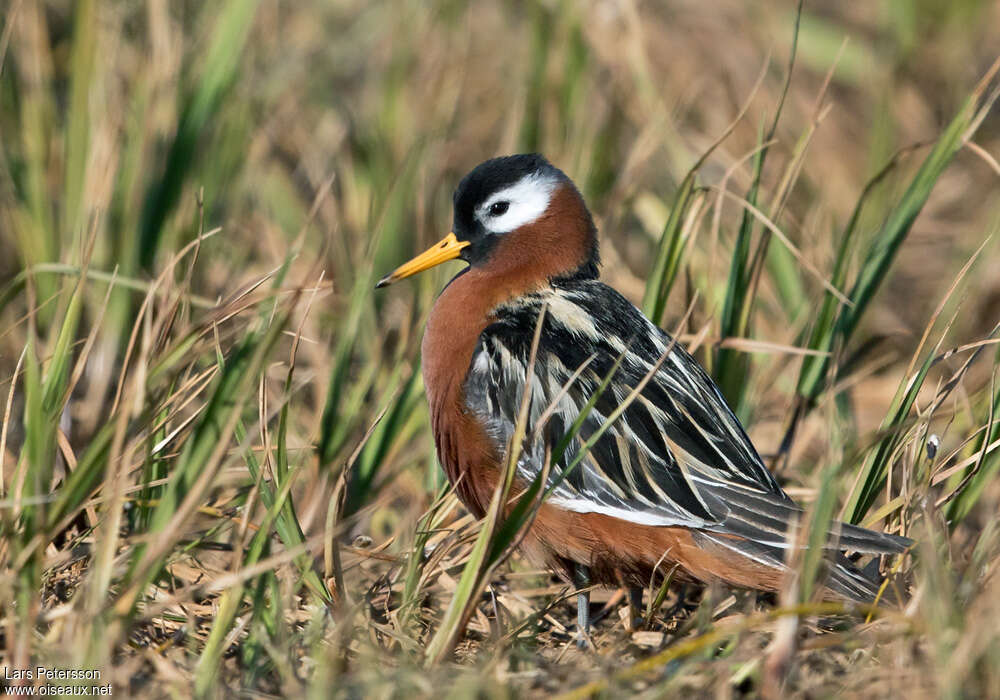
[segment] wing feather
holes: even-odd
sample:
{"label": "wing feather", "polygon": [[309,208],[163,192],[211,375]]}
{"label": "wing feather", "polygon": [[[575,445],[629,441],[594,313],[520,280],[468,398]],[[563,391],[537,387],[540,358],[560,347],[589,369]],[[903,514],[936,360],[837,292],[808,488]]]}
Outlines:
{"label": "wing feather", "polygon": [[[694,359],[617,292],[595,280],[577,280],[556,285],[496,311],[496,321],[483,331],[465,385],[466,404],[486,425],[502,450],[510,439],[527,381],[531,341],[541,308],[548,307],[532,372],[528,436],[518,468],[524,480],[534,480],[542,469],[547,449],[559,443],[607,376],[617,367],[606,391],[599,396],[559,463],[551,466],[550,479],[560,482],[550,500],[556,505],[581,512],[599,512],[641,524],[686,526],[759,543],[757,558],[781,565],[788,529],[803,513],[776,483],[714,383]],[[840,540],[830,546],[874,553],[901,551],[908,540],[837,523],[830,533]],[[595,443],[576,468],[567,475],[565,469],[669,350],[669,354],[633,401]],[[728,547],[733,543],[724,537],[715,537]]]}

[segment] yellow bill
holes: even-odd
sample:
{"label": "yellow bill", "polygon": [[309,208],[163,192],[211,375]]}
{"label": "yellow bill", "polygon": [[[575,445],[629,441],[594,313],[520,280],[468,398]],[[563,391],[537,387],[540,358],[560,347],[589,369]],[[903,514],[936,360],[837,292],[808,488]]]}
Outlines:
{"label": "yellow bill", "polygon": [[376,284],[376,288],[382,288],[400,280],[436,266],[444,262],[457,258],[462,249],[470,245],[470,241],[459,241],[452,231],[446,237],[430,248],[399,267],[384,277]]}

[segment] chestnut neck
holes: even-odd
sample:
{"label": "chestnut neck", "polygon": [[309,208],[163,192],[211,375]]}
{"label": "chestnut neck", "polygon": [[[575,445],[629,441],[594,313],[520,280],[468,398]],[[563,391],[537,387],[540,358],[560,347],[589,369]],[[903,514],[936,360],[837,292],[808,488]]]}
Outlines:
{"label": "chestnut neck", "polygon": [[487,259],[479,264],[474,264],[462,277],[471,276],[492,287],[487,297],[496,305],[530,292],[556,278],[572,276],[596,277],[598,260],[596,230],[581,195],[571,183],[567,182],[554,191],[546,211],[535,221],[500,237]]}
{"label": "chestnut neck", "polygon": [[596,230],[580,194],[571,183],[556,189],[545,213],[531,224],[506,234],[499,240],[486,261],[468,268],[453,279],[441,293],[429,317],[422,347],[424,379],[433,414],[443,401],[460,401],[462,387],[480,334],[493,320],[493,313],[499,306],[548,286],[553,279],[569,277],[596,277],[598,264]]}

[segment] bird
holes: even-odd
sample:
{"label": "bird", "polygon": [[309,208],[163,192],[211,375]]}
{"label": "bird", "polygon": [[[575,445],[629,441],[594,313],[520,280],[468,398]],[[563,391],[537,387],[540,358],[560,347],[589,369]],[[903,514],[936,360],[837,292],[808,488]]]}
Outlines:
{"label": "bird", "polygon": [[[791,530],[804,514],[769,471],[716,384],[688,352],[615,289],[601,282],[597,227],[581,193],[568,176],[539,154],[519,154],[487,159],[462,178],[453,195],[453,230],[435,245],[377,281],[378,289],[453,259],[466,262],[438,296],[428,317],[421,347],[422,372],[438,459],[462,502],[476,517],[483,517],[506,464],[505,457],[526,395],[529,407],[515,479],[529,485],[547,469],[549,490],[520,546],[529,559],[558,572],[576,586],[579,634],[589,634],[589,589],[591,585],[627,586],[633,596],[664,570],[674,570],[679,580],[779,592],[789,569],[788,548],[797,546]],[[910,539],[834,521],[825,548],[827,567],[824,596],[866,603],[876,600],[879,580],[856,566],[846,553],[877,555],[904,553]],[[558,462],[550,465],[553,448],[566,442]]]}

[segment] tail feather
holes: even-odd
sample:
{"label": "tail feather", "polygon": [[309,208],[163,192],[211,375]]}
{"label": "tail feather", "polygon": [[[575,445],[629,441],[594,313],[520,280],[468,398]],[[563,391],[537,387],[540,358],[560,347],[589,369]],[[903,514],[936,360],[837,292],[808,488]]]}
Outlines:
{"label": "tail feather", "polygon": [[[729,533],[770,546],[785,550],[789,545],[789,529],[792,523],[801,522],[805,512],[782,494],[755,492],[727,485],[719,484],[713,487],[713,495],[728,514],[714,529],[723,534]],[[901,553],[913,543],[910,539],[896,535],[881,532],[842,522],[833,522],[828,529],[826,549],[833,551],[852,551],[868,554],[892,554]]]}
{"label": "tail feather", "polygon": [[879,582],[869,577],[863,571],[856,567],[842,555],[839,555],[836,562],[832,564],[826,583],[827,588],[832,592],[847,599],[864,603],[869,603],[873,602],[877,594]]}
{"label": "tail feather", "polygon": [[[757,542],[722,536],[700,531],[696,538],[700,545],[720,554],[724,552],[728,554],[719,557],[720,565],[714,571],[716,576],[734,585],[776,591],[780,590],[788,568],[782,556],[784,551]],[[883,582],[876,567],[872,570],[859,568],[841,551],[826,561],[826,575],[823,582],[829,597],[840,598],[861,603],[874,603]],[[888,590],[879,599],[886,602],[892,602],[894,598]],[[762,575],[765,570],[771,571],[769,575]],[[742,563],[737,563],[736,559],[742,559]]]}
{"label": "tail feather", "polygon": [[[786,572],[789,548],[793,546],[796,538],[790,531],[794,523],[803,521],[804,511],[782,495],[756,492],[723,484],[714,485],[712,495],[726,508],[727,516],[717,524],[701,530],[700,535],[702,542],[740,556],[751,566],[772,568],[777,572]],[[898,554],[906,550],[912,543],[911,539],[840,522],[834,522],[829,525],[824,549],[827,554],[827,573],[825,584],[830,594],[850,600],[865,603],[874,602],[881,584],[878,574],[864,571],[852,563],[845,553],[852,552],[868,555]]]}
{"label": "tail feather", "polygon": [[895,554],[903,552],[914,543],[911,539],[901,536],[877,531],[846,523],[835,523],[830,532],[841,549],[845,549],[867,554]]}

